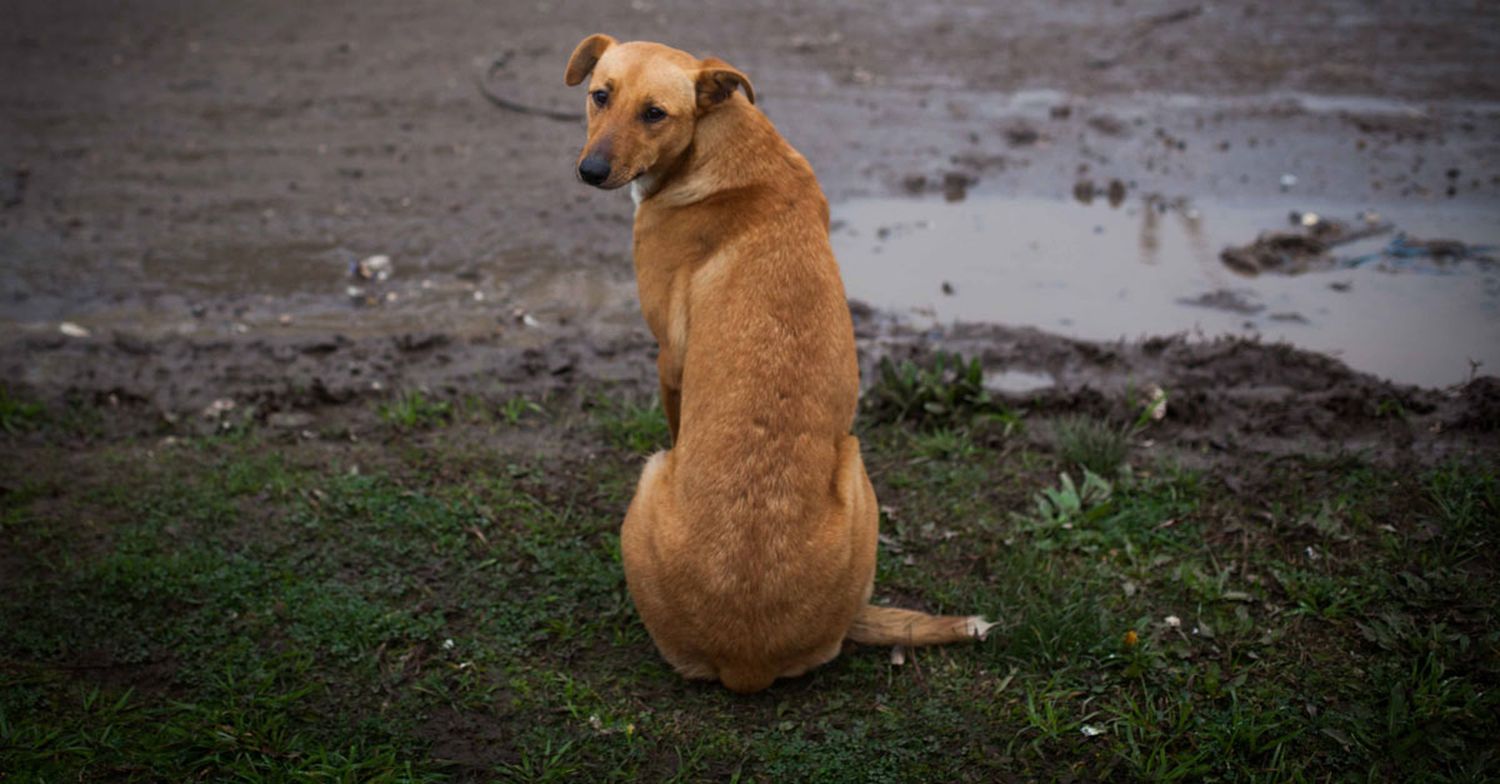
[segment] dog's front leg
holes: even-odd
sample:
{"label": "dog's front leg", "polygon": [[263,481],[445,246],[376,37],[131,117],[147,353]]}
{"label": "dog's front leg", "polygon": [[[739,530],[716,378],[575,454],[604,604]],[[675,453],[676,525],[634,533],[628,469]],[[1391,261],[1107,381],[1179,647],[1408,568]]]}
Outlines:
{"label": "dog's front leg", "polygon": [[669,428],[672,445],[675,446],[678,438],[680,413],[681,393],[679,389],[669,387],[664,380],[661,386],[661,401]]}
{"label": "dog's front leg", "polygon": [[[670,318],[665,338],[661,340],[658,358],[658,373],[661,390],[661,398],[673,445],[677,443],[679,432],[682,379],[687,330],[685,285],[680,284],[673,289],[671,297]],[[686,276],[678,275],[680,280]]]}

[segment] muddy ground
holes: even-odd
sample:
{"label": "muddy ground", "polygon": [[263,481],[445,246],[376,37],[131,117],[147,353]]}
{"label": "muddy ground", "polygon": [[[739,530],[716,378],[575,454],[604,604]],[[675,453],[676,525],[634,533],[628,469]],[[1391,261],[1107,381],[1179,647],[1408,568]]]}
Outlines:
{"label": "muddy ground", "polygon": [[[1280,193],[1282,172],[1299,171],[1299,199],[1490,203],[1500,198],[1500,48],[1490,36],[1500,12],[1483,2],[1419,9],[1403,3],[1316,2],[1289,11],[1266,3],[1119,2],[1105,6],[1022,2],[995,11],[969,4],[787,3],[769,7],[639,0],[628,4],[247,3],[225,8],[185,2],[13,4],[0,49],[0,165],[5,166],[0,219],[0,371],[8,383],[44,400],[78,397],[125,406],[143,429],[190,420],[216,400],[331,416],[344,401],[406,389],[503,397],[600,380],[650,390],[653,346],[635,311],[629,265],[629,208],[624,196],[581,187],[570,174],[582,131],[578,124],[500,110],[483,100],[474,80],[498,55],[510,55],[494,86],[528,105],[569,110],[582,100],[560,84],[563,61],[579,37],[595,31],[661,40],[724,57],[752,75],[766,112],[814,164],[831,199],[969,190],[1044,196],[1075,193],[1082,181],[1119,182],[1129,197],[1187,192],[1232,200]],[[864,360],[952,347],[984,358],[988,370],[1049,373],[1056,385],[1012,398],[1022,408],[1120,413],[1130,392],[1152,382],[1167,388],[1186,449],[1212,452],[1367,449],[1440,453],[1490,447],[1497,418],[1494,368],[1477,368],[1475,382],[1439,391],[1393,386],[1287,347],[1171,338],[1102,346],[999,325],[920,330],[859,309]],[[395,258],[397,277],[383,286],[349,279],[349,263],[379,252]],[[62,322],[80,325],[87,338],[60,333]]]}

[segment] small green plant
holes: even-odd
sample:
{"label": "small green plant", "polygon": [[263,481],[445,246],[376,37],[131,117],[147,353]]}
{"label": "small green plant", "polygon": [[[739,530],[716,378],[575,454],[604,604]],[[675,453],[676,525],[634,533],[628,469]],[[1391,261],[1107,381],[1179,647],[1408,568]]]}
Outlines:
{"label": "small green plant", "polygon": [[1080,415],[1071,415],[1060,418],[1054,423],[1053,430],[1059,454],[1066,464],[1106,477],[1115,476],[1128,457],[1130,448],[1130,440],[1136,431],[1135,427],[1116,427],[1105,422]]}
{"label": "small green plant", "polygon": [[877,422],[909,422],[926,429],[962,427],[979,421],[998,420],[1007,423],[1007,432],[1016,420],[1015,415],[992,398],[984,387],[983,368],[978,358],[966,360],[959,354],[937,352],[924,365],[906,359],[898,363],[886,357],[880,361],[875,382],[866,394],[864,402],[866,412]]}
{"label": "small green plant", "polygon": [[656,400],[644,403],[600,396],[594,411],[594,416],[607,440],[615,447],[639,454],[646,454],[667,448],[670,444],[670,432],[662,407]]}
{"label": "small green plant", "polygon": [[393,400],[379,406],[379,417],[387,423],[405,429],[413,429],[431,427],[445,423],[452,415],[452,406],[449,402],[429,400],[419,389],[401,394]]}
{"label": "small green plant", "polygon": [[1069,474],[1065,472],[1060,475],[1059,484],[1057,488],[1046,488],[1035,495],[1037,517],[1046,524],[1052,526],[1065,526],[1096,517],[1109,510],[1107,504],[1114,491],[1109,481],[1085,468],[1082,485],[1076,485]]}
{"label": "small green plant", "polygon": [[1166,411],[1166,393],[1158,387],[1152,386],[1145,402],[1138,402],[1132,394],[1127,397],[1127,405],[1139,409],[1134,421],[1124,426],[1117,426],[1081,415],[1072,415],[1061,418],[1054,423],[1053,430],[1058,451],[1065,463],[1107,477],[1115,477],[1128,459],[1131,441],[1145,431],[1152,421],[1163,418]]}
{"label": "small green plant", "polygon": [[7,387],[0,386],[0,430],[12,434],[34,429],[39,425],[44,416],[44,409],[40,404],[22,399],[13,395]]}
{"label": "small green plant", "polygon": [[913,447],[918,455],[935,460],[966,460],[975,456],[980,449],[965,431],[946,428],[942,428],[933,431],[919,434],[913,437]]}
{"label": "small green plant", "polygon": [[516,396],[506,401],[500,408],[500,415],[507,424],[513,426],[517,424],[528,414],[545,414],[544,409],[540,405],[521,396]]}
{"label": "small green plant", "polygon": [[502,763],[495,769],[501,781],[537,783],[575,780],[580,771],[580,762],[575,759],[577,751],[574,740],[567,740],[554,749],[552,738],[546,737],[540,749],[523,746],[517,763]]}

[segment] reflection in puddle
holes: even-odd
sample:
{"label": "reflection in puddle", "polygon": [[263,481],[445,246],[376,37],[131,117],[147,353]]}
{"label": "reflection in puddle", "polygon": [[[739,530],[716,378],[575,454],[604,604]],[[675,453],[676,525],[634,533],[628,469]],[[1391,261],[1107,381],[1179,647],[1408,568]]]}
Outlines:
{"label": "reflection in puddle", "polygon": [[[1112,209],[1098,198],[1089,202],[988,198],[971,195],[964,203],[950,204],[930,199],[871,199],[836,205],[833,239],[850,297],[933,321],[985,321],[1036,327],[1086,339],[1107,340],[1184,332],[1205,337],[1227,334],[1258,336],[1336,355],[1355,368],[1407,384],[1444,385],[1468,379],[1472,361],[1484,363],[1482,373],[1500,374],[1500,269],[1467,262],[1448,266],[1445,274],[1395,273],[1364,267],[1286,276],[1241,277],[1223,266],[1218,252],[1287,225],[1286,205],[1194,205],[1181,200],[1150,198]],[[1474,244],[1500,244],[1500,230],[1491,211],[1445,204],[1441,208],[1388,206],[1381,211],[1397,226],[1419,237],[1448,237]],[[1356,215],[1361,206],[1298,204],[1326,215]]]}

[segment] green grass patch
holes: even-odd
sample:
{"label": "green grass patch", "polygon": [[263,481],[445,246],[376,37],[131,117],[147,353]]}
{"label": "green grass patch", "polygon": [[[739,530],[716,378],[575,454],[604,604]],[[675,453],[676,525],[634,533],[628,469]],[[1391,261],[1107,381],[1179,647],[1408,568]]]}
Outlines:
{"label": "green grass patch", "polygon": [[1083,415],[1071,415],[1060,418],[1053,423],[1053,432],[1059,455],[1065,463],[1081,471],[1087,471],[1105,478],[1115,476],[1130,454],[1130,441],[1134,432],[1132,428],[1115,426]]}
{"label": "green grass patch", "polygon": [[380,405],[378,412],[380,418],[388,424],[405,429],[417,429],[434,427],[447,423],[454,415],[454,405],[446,401],[432,400],[419,390],[412,390],[400,394],[391,400]]}
{"label": "green grass patch", "polygon": [[636,454],[649,454],[670,447],[670,430],[659,401],[653,399],[641,400],[615,396],[600,395],[593,400],[592,415],[604,440],[614,448]]}
{"label": "green grass patch", "polygon": [[45,409],[41,404],[23,398],[15,393],[8,387],[0,385],[0,430],[9,435],[35,429],[41,425],[45,418]]}
{"label": "green grass patch", "polygon": [[[865,457],[884,508],[876,600],[940,612],[981,612],[1001,622],[988,642],[918,651],[906,667],[892,668],[884,650],[852,649],[824,668],[747,698],[677,678],[655,653],[629,602],[619,564],[618,528],[645,454],[666,445],[666,424],[655,404],[593,396],[569,416],[564,403],[499,410],[498,423],[540,429],[565,448],[534,449],[496,429],[492,440],[444,449],[431,434],[393,432],[388,443],[288,440],[251,424],[235,435],[81,443],[59,430],[59,444],[25,443],[0,472],[0,771],[18,781],[334,780],[339,781],[975,781],[1053,779],[1101,781],[1482,781],[1500,776],[1493,740],[1500,731],[1500,597],[1495,571],[1497,480],[1493,467],[1455,462],[1431,470],[1347,460],[1279,460],[1254,481],[1160,463],[1109,475],[1083,469],[1057,449],[994,439],[968,416],[861,420]],[[444,422],[423,398],[394,414],[389,403],[363,414],[411,430]]]}

